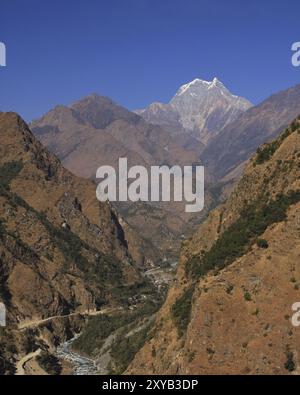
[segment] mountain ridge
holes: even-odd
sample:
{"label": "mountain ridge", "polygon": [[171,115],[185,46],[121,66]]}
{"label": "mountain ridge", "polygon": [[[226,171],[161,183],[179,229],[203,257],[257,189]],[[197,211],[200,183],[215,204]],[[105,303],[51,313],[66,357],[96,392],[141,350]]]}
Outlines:
{"label": "mountain ridge", "polygon": [[[225,176],[248,159],[257,147],[271,139],[275,138],[280,132],[284,128],[300,113],[300,84],[295,86],[281,91],[272,95],[261,103],[249,109],[238,117],[235,121],[228,125],[217,135],[212,139],[201,154],[201,157],[215,179],[220,179]],[[216,156],[219,161],[215,161]]]}
{"label": "mountain ridge", "polygon": [[[157,166],[190,165],[199,163],[198,155],[193,144],[188,147],[184,147],[162,127],[147,123],[142,117],[130,112],[107,98],[93,95],[78,101],[70,106],[61,106],[47,113],[39,120],[35,120],[31,125],[33,131],[43,144],[63,161],[64,166],[77,175],[94,179],[99,165],[109,165],[118,170],[120,157],[127,157],[129,167],[140,165],[149,169],[152,165]],[[136,227],[138,232],[144,235],[146,239],[151,241],[152,247],[147,248],[147,254],[152,258],[156,255],[160,263],[165,257],[163,249],[169,251],[172,244],[177,251],[180,243],[179,237],[182,224],[186,221],[185,217],[184,205],[174,204],[173,206],[169,205],[145,203],[143,208],[137,206],[137,210],[130,210],[130,215],[127,219],[132,227]],[[128,209],[132,206],[130,201],[128,204],[115,204],[124,217],[128,214]],[[144,214],[146,210],[152,227],[144,227]],[[169,220],[162,224],[160,220],[163,216],[168,213]],[[172,260],[175,254],[171,251]],[[155,251],[151,251],[154,245]]]}
{"label": "mountain ridge", "polygon": [[135,111],[148,121],[169,127],[170,132],[173,127],[173,133],[180,134],[179,132],[186,134],[190,134],[202,143],[206,145],[212,137],[228,124],[237,118],[239,114],[250,108],[252,104],[244,98],[234,95],[226,88],[222,82],[215,78],[211,81],[207,81],[197,78],[192,81],[181,86],[168,104],[158,103],[153,103],[145,109]]}
{"label": "mountain ridge", "polygon": [[151,338],[137,354],[127,370],[128,374],[239,374],[299,374],[299,359],[300,337],[299,330],[291,324],[292,306],[299,297],[300,270],[297,264],[300,254],[299,234],[300,191],[300,116],[277,139],[262,146],[247,164],[243,176],[227,201],[213,210],[191,239],[185,242],[182,248],[180,262],[176,278],[165,303],[158,314],[155,328],[151,334]]}
{"label": "mountain ridge", "polygon": [[[137,288],[143,286],[153,289],[142,275],[143,262],[135,261],[133,257],[139,245],[139,240],[108,203],[99,203],[96,198],[96,187],[91,181],[76,177],[62,166],[58,158],[43,147],[33,135],[24,121],[15,113],[0,113],[0,277],[0,299],[5,304],[7,312],[7,328],[0,328],[1,373],[14,372],[14,367],[19,359],[40,347],[46,353],[52,351],[61,342],[71,338],[84,324],[86,311],[96,311],[104,307],[128,307],[129,296],[134,296]],[[28,327],[19,330],[19,325],[28,321],[42,321],[46,319],[45,323],[33,329]],[[47,322],[48,317],[63,317],[52,321]]]}

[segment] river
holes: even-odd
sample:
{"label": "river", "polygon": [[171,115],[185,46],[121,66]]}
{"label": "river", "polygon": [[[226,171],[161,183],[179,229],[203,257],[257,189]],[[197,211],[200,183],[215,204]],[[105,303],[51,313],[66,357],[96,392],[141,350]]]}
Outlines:
{"label": "river", "polygon": [[56,356],[60,359],[66,360],[72,364],[73,370],[73,375],[98,375],[99,371],[94,360],[83,356],[74,352],[71,348],[73,342],[78,336],[78,335],[73,338],[59,346],[56,351]]}

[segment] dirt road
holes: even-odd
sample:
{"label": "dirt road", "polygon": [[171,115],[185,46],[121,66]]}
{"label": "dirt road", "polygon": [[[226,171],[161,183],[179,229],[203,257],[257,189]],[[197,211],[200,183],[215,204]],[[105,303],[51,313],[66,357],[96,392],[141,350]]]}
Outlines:
{"label": "dirt road", "polygon": [[39,320],[25,321],[18,324],[18,330],[22,330],[35,327],[51,321],[56,319],[72,317],[73,316],[95,316],[103,314],[110,314],[114,312],[115,311],[121,310],[121,308],[107,308],[102,310],[94,311],[75,312],[67,315],[60,315],[48,317],[44,319]]}
{"label": "dirt road", "polygon": [[16,375],[24,375],[26,374],[25,369],[25,365],[31,360],[35,358],[41,353],[41,349],[39,349],[34,352],[28,354],[23,357],[16,365]]}

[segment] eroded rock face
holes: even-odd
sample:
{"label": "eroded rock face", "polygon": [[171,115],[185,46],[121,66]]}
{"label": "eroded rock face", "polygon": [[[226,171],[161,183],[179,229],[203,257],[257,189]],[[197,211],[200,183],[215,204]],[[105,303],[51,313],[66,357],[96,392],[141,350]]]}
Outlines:
{"label": "eroded rock face", "polygon": [[246,168],[243,177],[226,203],[213,210],[191,240],[184,245],[174,286],[170,290],[167,300],[157,317],[157,323],[153,338],[142,348],[129,368],[127,373],[186,374],[282,374],[299,372],[300,331],[291,324],[292,305],[299,300],[300,268],[297,263],[300,257],[300,229],[299,225],[300,211],[300,123],[298,119],[276,141],[262,147]]}
{"label": "eroded rock face", "polygon": [[[95,185],[90,181],[76,177],[62,166],[59,160],[39,143],[19,116],[13,113],[0,113],[0,299],[7,307],[7,325],[15,330],[21,323],[38,321],[50,317],[54,317],[100,309],[103,305],[110,306],[121,306],[124,301],[116,290],[143,283],[139,268],[130,254],[126,234],[114,210],[107,204],[99,203],[96,198]],[[23,351],[17,347],[28,338],[25,330],[20,335],[11,331],[11,336],[15,336],[13,343],[17,349],[15,354]],[[32,334],[32,345],[37,340]]]}

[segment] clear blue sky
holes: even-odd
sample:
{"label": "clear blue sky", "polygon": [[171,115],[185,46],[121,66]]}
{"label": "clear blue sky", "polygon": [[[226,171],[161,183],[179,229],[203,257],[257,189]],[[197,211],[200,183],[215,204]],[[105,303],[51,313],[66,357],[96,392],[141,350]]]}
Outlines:
{"label": "clear blue sky", "polygon": [[291,66],[291,44],[300,40],[300,0],[254,0],[250,1],[234,0],[45,0],[0,0],[0,40],[7,45],[7,68],[0,67],[0,111],[17,111],[28,121],[39,116],[57,104],[67,104],[90,93],[95,92],[108,96],[129,109],[141,108],[154,101],[168,102],[179,86],[195,78],[212,79],[215,75],[234,93],[244,96],[253,102],[258,103],[271,94],[300,82],[300,69]]}

